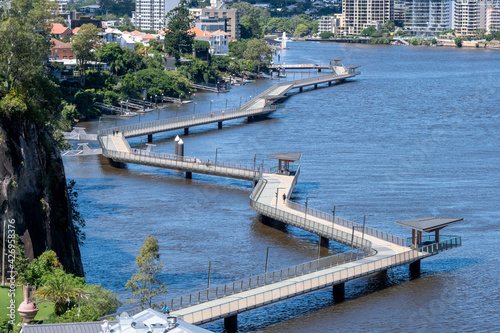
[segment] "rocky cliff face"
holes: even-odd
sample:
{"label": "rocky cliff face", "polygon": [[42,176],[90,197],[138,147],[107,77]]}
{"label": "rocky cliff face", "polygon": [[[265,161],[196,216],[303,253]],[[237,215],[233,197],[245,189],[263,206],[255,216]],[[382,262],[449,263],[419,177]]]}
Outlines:
{"label": "rocky cliff face", "polygon": [[65,174],[62,160],[54,142],[46,128],[38,126],[34,123],[26,120],[21,121],[0,116],[0,221],[7,219],[14,219],[16,230],[24,244],[26,254],[32,259],[48,249],[54,250],[65,268],[76,275],[83,276],[83,268],[75,230],[72,221]]}

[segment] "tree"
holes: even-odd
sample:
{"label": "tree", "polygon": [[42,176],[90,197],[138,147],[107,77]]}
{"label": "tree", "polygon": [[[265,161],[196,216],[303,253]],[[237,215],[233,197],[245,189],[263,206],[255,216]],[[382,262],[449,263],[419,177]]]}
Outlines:
{"label": "tree", "polygon": [[462,47],[462,43],[463,39],[460,37],[456,37],[454,41],[457,47]]}
{"label": "tree", "polygon": [[246,39],[257,38],[261,38],[263,35],[261,26],[257,19],[256,20],[253,16],[247,15],[246,15],[241,18],[240,28],[241,26],[241,38]]}
{"label": "tree", "polygon": [[334,36],[335,35],[331,32],[323,32],[319,34],[319,37],[324,38],[330,38]]}
{"label": "tree", "polygon": [[377,30],[374,26],[370,26],[362,30],[361,35],[368,36],[375,36],[377,34]]}
{"label": "tree", "polygon": [[126,285],[126,289],[132,289],[134,298],[139,295],[140,297],[139,301],[144,310],[147,304],[151,308],[153,297],[167,293],[166,287],[159,278],[158,275],[160,274],[164,264],[160,262],[160,257],[158,240],[154,237],[148,234],[145,240],[145,245],[141,247],[140,254],[137,256],[136,261],[138,268],[138,272],[133,274],[131,278]]}
{"label": "tree", "polygon": [[298,24],[295,30],[294,35],[296,36],[300,36],[300,37],[304,36],[308,34],[310,30],[309,29],[306,25],[301,23],[302,24]]}
{"label": "tree", "polygon": [[115,43],[106,43],[103,47],[96,51],[96,55],[99,61],[107,63],[113,72],[117,75],[122,71],[125,65],[124,58],[125,51],[119,44]]}
{"label": "tree", "polygon": [[88,297],[81,299],[81,305],[89,307],[97,310],[98,316],[104,316],[115,312],[122,304],[117,295],[110,290],[102,287],[100,284],[96,285],[90,284],[85,287],[85,292],[88,292]]}
{"label": "tree", "polygon": [[191,27],[193,23],[193,19],[186,8],[181,7],[177,7],[169,11],[167,15],[168,23],[164,41],[164,48],[167,53],[175,57],[177,61],[179,60],[181,55],[185,53],[192,53],[192,45],[195,38],[187,32]]}
{"label": "tree", "polygon": [[257,66],[257,71],[260,72],[260,67],[269,65],[272,59],[272,50],[266,45],[264,41],[256,40],[258,39],[253,39],[248,42],[247,47],[243,55],[245,59],[252,61],[255,66]]}
{"label": "tree", "polygon": [[81,85],[84,86],[85,84],[85,73],[88,63],[94,60],[95,58],[94,50],[101,41],[101,40],[98,34],[101,30],[92,24],[85,24],[80,27],[77,35],[73,39],[72,46],[80,73],[81,81]]}
{"label": "tree", "polygon": [[47,279],[43,287],[38,288],[35,294],[36,297],[44,299],[54,303],[54,310],[57,316],[61,315],[66,312],[72,299],[77,299],[83,293],[83,289],[75,285],[75,280],[72,274],[67,274],[62,270],[58,270]]}

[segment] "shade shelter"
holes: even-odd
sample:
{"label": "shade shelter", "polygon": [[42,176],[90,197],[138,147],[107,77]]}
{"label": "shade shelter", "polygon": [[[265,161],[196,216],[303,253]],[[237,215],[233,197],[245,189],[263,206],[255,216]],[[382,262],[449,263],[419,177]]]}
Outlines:
{"label": "shade shelter", "polygon": [[463,218],[442,218],[428,217],[422,218],[409,220],[397,221],[396,224],[413,229],[412,230],[412,247],[422,245],[422,232],[430,233],[431,232],[435,232],[435,241],[439,243],[439,231],[445,227],[452,224],[463,221]]}
{"label": "shade shelter", "polygon": [[299,161],[301,157],[301,153],[299,152],[291,152],[289,153],[279,153],[273,154],[266,156],[266,158],[277,159],[279,162],[278,169],[278,173],[284,173],[288,174],[290,169],[289,166],[290,162],[292,162]]}

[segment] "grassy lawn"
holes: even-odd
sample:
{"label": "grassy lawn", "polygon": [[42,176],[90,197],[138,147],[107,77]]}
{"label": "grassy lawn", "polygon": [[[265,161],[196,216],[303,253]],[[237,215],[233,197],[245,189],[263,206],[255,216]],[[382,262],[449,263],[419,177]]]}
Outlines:
{"label": "grassy lawn", "polygon": [[[7,309],[10,305],[10,299],[8,296],[9,288],[6,284],[5,288],[0,286],[0,318],[3,319],[7,318],[9,313],[9,309]],[[33,321],[37,321],[44,318],[53,312],[53,303],[47,302],[37,304],[39,310]],[[15,324],[19,323],[22,319],[17,312],[17,309],[24,299],[22,289],[21,287],[17,287],[15,293],[16,315]],[[17,330],[13,330],[16,332]]]}

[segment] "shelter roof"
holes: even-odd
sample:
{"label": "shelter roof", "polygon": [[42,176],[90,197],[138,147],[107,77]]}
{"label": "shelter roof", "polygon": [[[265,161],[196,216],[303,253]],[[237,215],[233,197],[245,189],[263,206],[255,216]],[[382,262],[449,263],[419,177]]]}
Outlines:
{"label": "shelter roof", "polygon": [[449,225],[459,222],[463,221],[463,218],[445,218],[425,217],[427,218],[422,218],[409,220],[397,221],[396,224],[416,230],[428,232],[443,228]]}
{"label": "shelter roof", "polygon": [[299,161],[301,157],[301,153],[299,152],[292,152],[288,153],[277,153],[265,156],[267,157],[265,158],[277,159],[281,160],[294,161]]}

